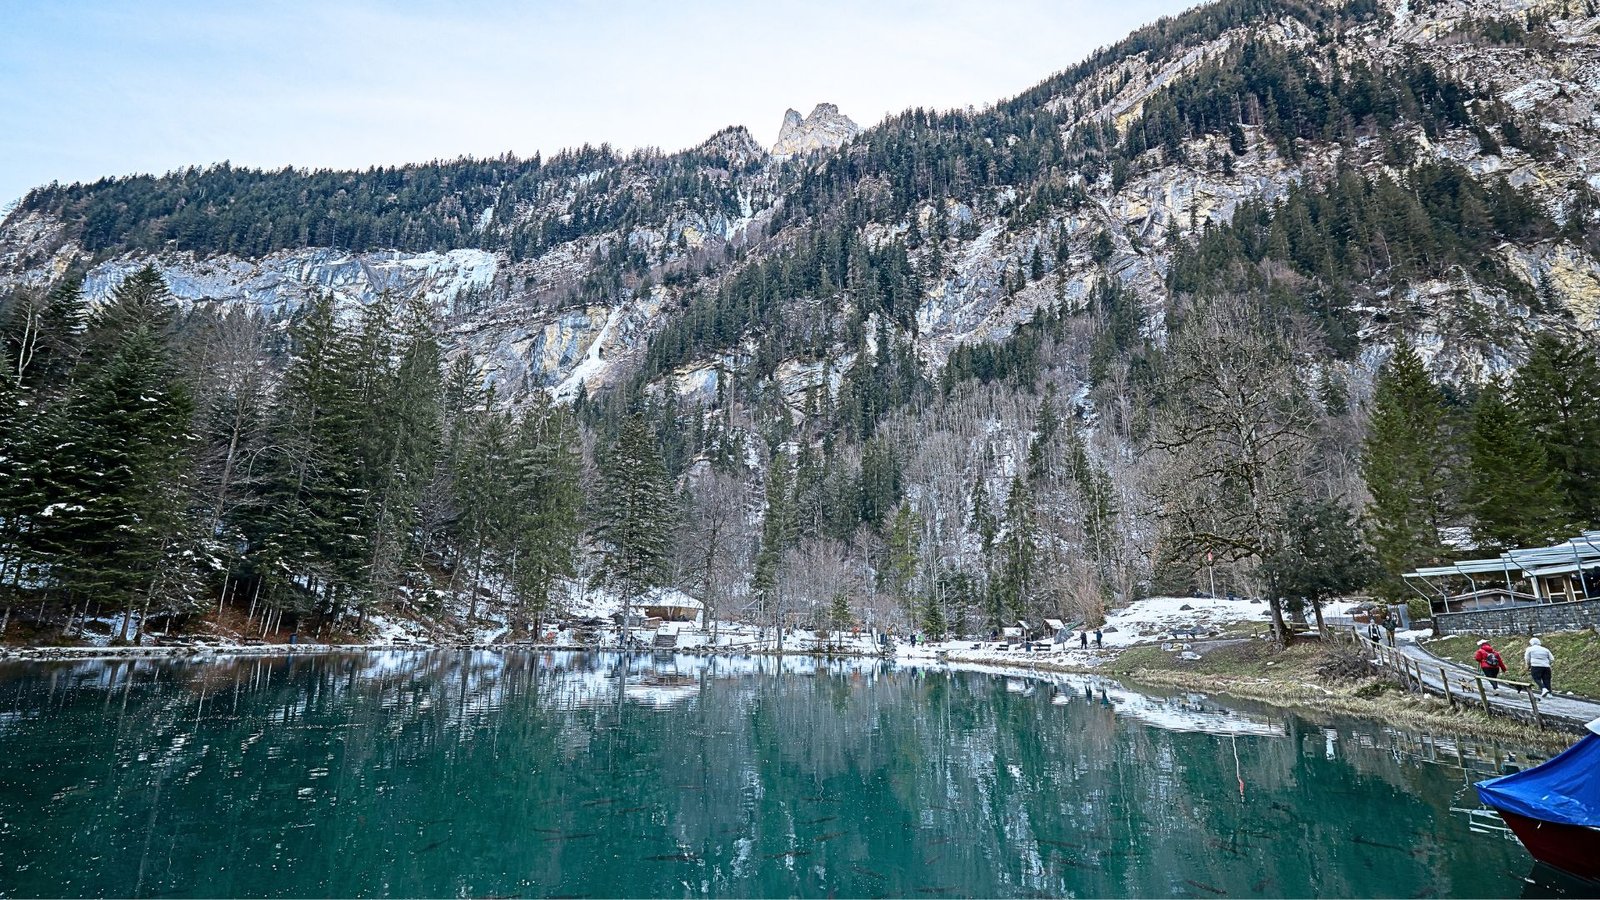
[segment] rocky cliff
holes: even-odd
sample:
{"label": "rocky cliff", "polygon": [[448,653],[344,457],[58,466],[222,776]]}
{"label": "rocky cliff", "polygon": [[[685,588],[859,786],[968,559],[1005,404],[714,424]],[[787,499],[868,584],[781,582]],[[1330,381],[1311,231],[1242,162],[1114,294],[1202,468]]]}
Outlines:
{"label": "rocky cliff", "polygon": [[788,157],[824,151],[836,150],[860,133],[861,129],[832,103],[819,103],[803,120],[796,110],[790,109],[786,111],[777,141],[771,150],[774,157]]}

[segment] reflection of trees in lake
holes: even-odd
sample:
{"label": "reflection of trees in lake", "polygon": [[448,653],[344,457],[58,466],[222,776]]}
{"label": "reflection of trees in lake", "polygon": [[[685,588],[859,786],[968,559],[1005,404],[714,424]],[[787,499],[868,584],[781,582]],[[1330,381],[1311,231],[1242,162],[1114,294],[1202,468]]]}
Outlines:
{"label": "reflection of trees in lake", "polygon": [[[714,893],[914,893],[925,886],[966,894],[1146,894],[1379,893],[1467,889],[1496,858],[1462,851],[1464,824],[1446,813],[1454,787],[1467,781],[1415,735],[1367,723],[1310,721],[1281,711],[1184,694],[1145,693],[1094,678],[1008,679],[973,673],[901,670],[873,660],[831,665],[814,659],[413,651],[186,663],[65,663],[32,667],[0,684],[16,693],[18,715],[0,722],[0,742],[47,773],[0,802],[0,814],[51,807],[79,833],[117,836],[90,866],[70,842],[36,845],[37,865],[86,869],[106,894],[131,892],[115,873],[146,869],[164,891],[235,894],[272,877],[283,891],[326,894],[574,892],[629,894],[672,892],[690,872]],[[76,749],[82,764],[38,758],[52,744]],[[1463,748],[1464,758],[1493,759],[1488,746]],[[1228,736],[1151,727],[1226,728]]]}

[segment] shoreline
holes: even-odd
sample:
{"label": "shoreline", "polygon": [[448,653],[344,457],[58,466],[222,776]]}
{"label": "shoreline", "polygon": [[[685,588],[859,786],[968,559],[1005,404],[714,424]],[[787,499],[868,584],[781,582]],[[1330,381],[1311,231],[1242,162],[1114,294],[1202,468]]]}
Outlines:
{"label": "shoreline", "polygon": [[[1573,731],[1563,728],[1538,729],[1514,719],[1487,716],[1471,708],[1452,709],[1441,699],[1389,689],[1374,697],[1357,696],[1358,689],[1375,682],[1388,682],[1381,674],[1337,690],[1294,679],[1264,679],[1140,668],[1117,668],[1118,655],[1090,665],[1047,659],[1014,659],[970,658],[966,654],[904,655],[802,650],[754,650],[722,651],[706,648],[676,648],[660,652],[704,656],[803,656],[821,659],[879,659],[909,666],[932,665],[959,670],[1037,676],[1050,673],[1099,676],[1128,680],[1132,684],[1232,697],[1299,713],[1357,716],[1406,727],[1512,740],[1558,750],[1570,744]],[[0,649],[0,662],[131,661],[207,661],[241,657],[284,658],[299,655],[386,652],[495,651],[500,652],[618,652],[651,653],[653,649],[524,643],[400,644],[305,644],[220,645],[188,644],[149,647],[33,646]]]}
{"label": "shoreline", "polygon": [[1567,725],[1540,729],[1516,719],[1489,716],[1470,706],[1452,709],[1445,700],[1425,694],[1417,695],[1398,687],[1374,697],[1357,696],[1357,690],[1374,683],[1396,684],[1381,674],[1336,689],[1308,683],[1294,678],[1265,679],[1142,668],[1117,668],[1115,657],[1093,666],[1029,659],[1008,660],[978,659],[946,654],[944,658],[930,657],[912,659],[972,670],[1009,670],[1020,674],[1048,672],[1108,677],[1150,687],[1184,690],[1260,703],[1302,714],[1363,717],[1403,727],[1510,740],[1555,750],[1565,749],[1583,729]]}

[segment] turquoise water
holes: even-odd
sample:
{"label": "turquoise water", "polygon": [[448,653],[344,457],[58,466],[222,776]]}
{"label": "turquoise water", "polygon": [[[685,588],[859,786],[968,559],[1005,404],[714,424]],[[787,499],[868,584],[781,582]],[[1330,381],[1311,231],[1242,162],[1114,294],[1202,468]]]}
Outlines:
{"label": "turquoise water", "polygon": [[1456,807],[1477,806],[1465,785],[1497,765],[1506,748],[1444,742],[1362,721],[1312,722],[1293,714],[1079,678],[1032,679],[866,663],[440,651],[186,662],[15,663],[0,665],[0,892],[7,896],[1195,896],[1505,896],[1523,893],[1532,863],[1522,847],[1498,833],[1476,833]]}

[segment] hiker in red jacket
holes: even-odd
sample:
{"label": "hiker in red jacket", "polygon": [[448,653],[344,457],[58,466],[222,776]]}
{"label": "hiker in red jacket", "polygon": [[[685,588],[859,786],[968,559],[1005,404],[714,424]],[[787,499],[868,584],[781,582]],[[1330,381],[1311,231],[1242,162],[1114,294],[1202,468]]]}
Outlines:
{"label": "hiker in red jacket", "polygon": [[1483,675],[1496,680],[1505,668],[1504,661],[1487,640],[1479,640],[1475,658]]}

